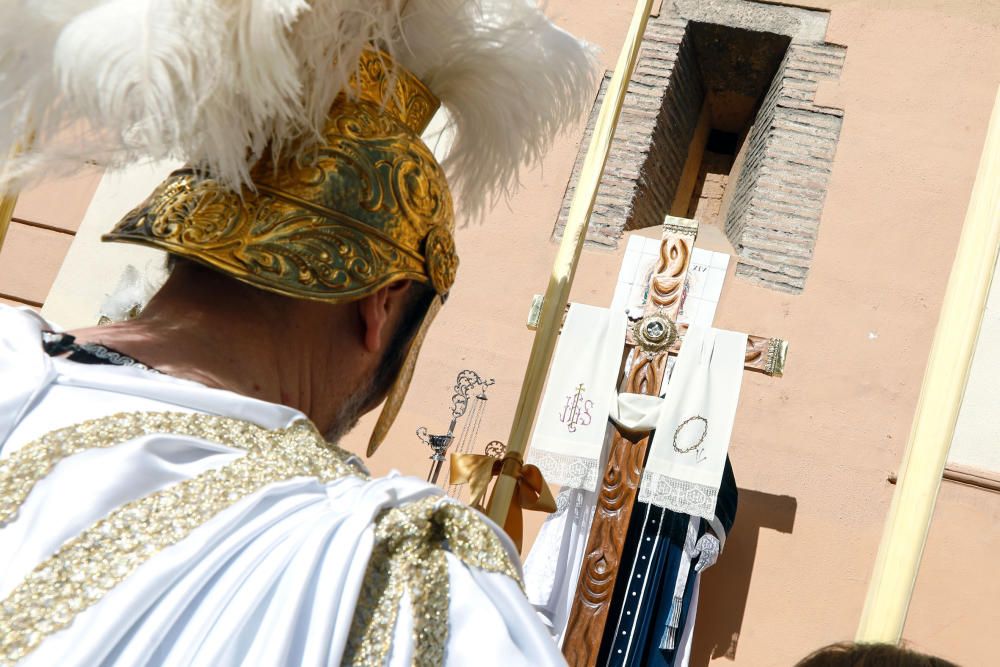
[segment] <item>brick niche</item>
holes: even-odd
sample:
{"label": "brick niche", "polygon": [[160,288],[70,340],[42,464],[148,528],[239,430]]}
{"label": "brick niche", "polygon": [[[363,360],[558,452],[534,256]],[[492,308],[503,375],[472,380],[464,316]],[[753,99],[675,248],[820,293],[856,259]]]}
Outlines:
{"label": "brick niche", "polygon": [[[658,16],[650,17],[634,75],[631,79],[587,234],[588,247],[615,249],[626,231],[659,225],[674,205],[703,107],[711,108],[711,127],[738,134],[739,143],[720,203],[714,207],[737,260],[736,275],[781,291],[798,292],[804,288],[818,233],[821,215],[844,111],[815,104],[814,99],[820,80],[839,77],[845,58],[845,47],[824,42],[829,13],[739,0],[665,0]],[[561,236],[581,165],[609,79],[607,73],[598,93],[554,230],[554,239]]]}

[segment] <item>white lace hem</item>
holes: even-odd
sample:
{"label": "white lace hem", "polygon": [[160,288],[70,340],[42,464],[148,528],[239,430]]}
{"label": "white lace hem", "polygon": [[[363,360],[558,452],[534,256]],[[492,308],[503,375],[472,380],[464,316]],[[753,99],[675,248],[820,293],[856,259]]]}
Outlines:
{"label": "white lace hem", "polygon": [[717,502],[718,488],[676,479],[660,473],[652,472],[647,469],[643,473],[638,497],[639,501],[655,505],[676,512],[704,518],[709,521],[713,519]]}
{"label": "white lace hem", "polygon": [[598,459],[559,454],[535,448],[529,452],[527,463],[534,465],[540,469],[548,483],[590,491],[595,491],[597,487],[600,468]]}

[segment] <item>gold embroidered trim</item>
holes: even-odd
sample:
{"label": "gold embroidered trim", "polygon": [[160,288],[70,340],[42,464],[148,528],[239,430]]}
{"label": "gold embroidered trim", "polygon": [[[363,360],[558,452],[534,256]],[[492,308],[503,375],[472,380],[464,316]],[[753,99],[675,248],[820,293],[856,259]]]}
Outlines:
{"label": "gold embroidered trim", "polygon": [[92,449],[109,448],[146,435],[165,434],[195,437],[246,450],[265,447],[283,436],[283,431],[270,431],[250,422],[198,413],[150,412],[117,413],[53,431],[26,445],[5,460],[0,461],[0,528],[15,519],[18,510],[36,483],[46,476],[57,463],[70,456]]}
{"label": "gold embroidered trim", "polygon": [[0,488],[15,494],[0,507],[0,516],[9,521],[37,481],[44,477],[59,460],[86,449],[111,447],[142,435],[160,433],[191,436],[246,450],[243,458],[122,506],[64,545],[55,554],[37,566],[0,605],[0,666],[12,665],[35,649],[47,635],[71,625],[76,615],[92,605],[156,553],[184,539],[190,532],[233,504],[269,484],[299,476],[316,477],[325,482],[360,472],[346,462],[348,453],[328,445],[309,422],[298,422],[286,429],[268,430],[244,421],[193,413],[130,413],[93,420],[49,434],[13,454],[0,472]]}
{"label": "gold embroidered trim", "polygon": [[400,604],[404,591],[409,591],[413,619],[414,665],[425,667],[443,665],[448,634],[449,577],[445,551],[449,551],[466,565],[509,576],[520,584],[520,575],[497,536],[474,510],[435,496],[404,506],[383,511],[376,521],[375,542],[341,665],[382,666],[388,659]]}

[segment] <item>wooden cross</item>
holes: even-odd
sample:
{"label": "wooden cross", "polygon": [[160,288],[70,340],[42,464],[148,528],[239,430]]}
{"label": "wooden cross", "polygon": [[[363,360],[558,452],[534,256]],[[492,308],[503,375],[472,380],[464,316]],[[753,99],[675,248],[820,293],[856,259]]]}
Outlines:
{"label": "wooden cross", "polygon": [[[574,667],[596,665],[631,515],[645,464],[649,440],[649,435],[634,440],[617,429],[612,436],[606,469],[600,485],[598,500],[562,650],[569,664]],[[698,225],[695,220],[667,217],[663,230],[659,260],[650,280],[648,297],[640,325],[652,316],[664,316],[675,323],[679,312]],[[623,360],[631,353],[634,358],[626,378],[620,386],[623,392],[658,395],[665,374],[668,355],[678,353],[681,339],[659,352],[649,353],[648,340],[638,340],[630,329]],[[782,374],[787,346],[781,339],[748,336],[745,369],[775,376]]]}

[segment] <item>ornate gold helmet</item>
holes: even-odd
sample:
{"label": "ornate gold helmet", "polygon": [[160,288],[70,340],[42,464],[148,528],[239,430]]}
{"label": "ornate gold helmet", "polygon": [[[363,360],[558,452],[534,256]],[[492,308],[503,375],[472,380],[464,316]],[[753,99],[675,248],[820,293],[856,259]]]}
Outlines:
{"label": "ornate gold helmet", "polygon": [[[428,284],[437,295],[412,343],[369,445],[370,456],[385,435],[403,399],[423,336],[456,277],[455,214],[448,179],[467,212],[478,213],[486,202],[516,186],[518,166],[538,160],[558,130],[576,121],[593,98],[593,49],[553,25],[531,0],[324,0],[266,3],[244,0],[182,3],[164,0],[137,21],[109,15],[114,6],[56,15],[28,5],[25,20],[39,24],[33,41],[0,25],[0,35],[20,66],[0,79],[0,123],[16,130],[0,140],[0,151],[9,151],[17,137],[33,136],[31,146],[4,166],[0,187],[15,190],[57,165],[97,162],[112,168],[143,160],[182,157],[190,167],[174,172],[103,239],[147,245],[208,265],[234,278],[282,295],[332,303],[353,302],[399,280]],[[455,135],[442,167],[420,137],[442,102]],[[145,31],[150,24],[179,37],[166,45],[150,45]],[[93,128],[67,145],[60,130],[74,122]]]}
{"label": "ornate gold helmet", "polygon": [[453,205],[444,172],[420,137],[440,103],[420,81],[384,53],[368,49],[362,53],[352,97],[343,92],[333,103],[320,144],[307,154],[276,162],[267,155],[250,170],[252,183],[238,192],[191,168],[176,171],[103,239],[148,245],[209,265],[235,278],[286,296],[338,303],[360,299],[393,282],[408,279],[428,284],[443,297],[454,281],[458,260],[455,250]]}

